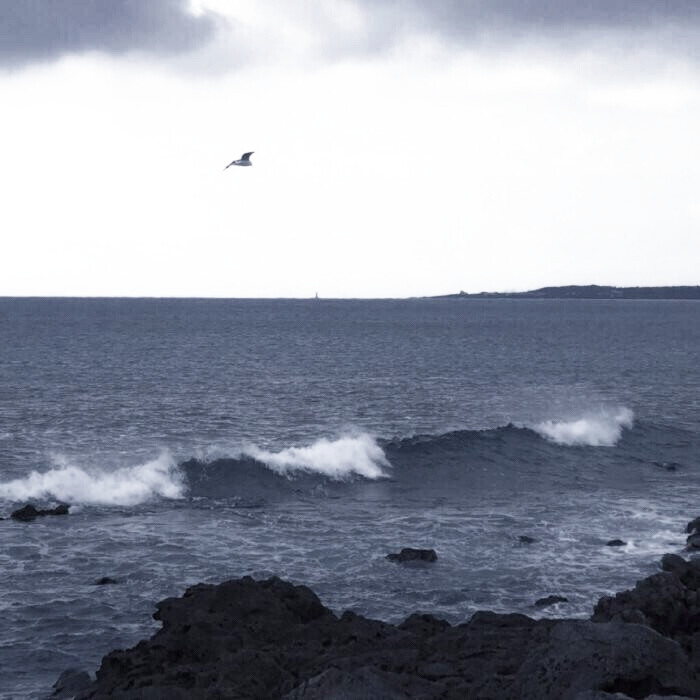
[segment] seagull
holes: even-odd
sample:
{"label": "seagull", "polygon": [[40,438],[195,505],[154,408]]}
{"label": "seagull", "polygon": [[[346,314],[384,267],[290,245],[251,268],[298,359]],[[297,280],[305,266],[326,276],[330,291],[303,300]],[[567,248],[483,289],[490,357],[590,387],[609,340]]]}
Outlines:
{"label": "seagull", "polygon": [[233,161],[227,165],[225,169],[226,169],[232,165],[241,166],[252,166],[252,162],[250,160],[250,156],[255,152],[247,152],[242,155],[240,159]]}

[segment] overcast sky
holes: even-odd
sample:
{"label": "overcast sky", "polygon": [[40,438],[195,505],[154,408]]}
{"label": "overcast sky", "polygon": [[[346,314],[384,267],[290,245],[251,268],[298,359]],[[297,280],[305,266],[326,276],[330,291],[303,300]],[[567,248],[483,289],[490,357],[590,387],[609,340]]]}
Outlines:
{"label": "overcast sky", "polygon": [[[399,297],[470,291],[518,290],[561,284],[663,285],[700,283],[700,2],[696,0],[360,0],[68,0],[0,2],[0,126],[2,130],[0,295],[303,297]],[[246,151],[254,151],[252,168],[223,167]]]}

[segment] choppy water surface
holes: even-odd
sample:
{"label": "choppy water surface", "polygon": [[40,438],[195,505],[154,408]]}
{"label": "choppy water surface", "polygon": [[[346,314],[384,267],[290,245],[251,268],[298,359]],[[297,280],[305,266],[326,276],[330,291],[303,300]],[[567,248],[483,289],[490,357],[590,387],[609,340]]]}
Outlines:
{"label": "choppy water surface", "polygon": [[[64,667],[96,668],[103,653],[151,634],[153,603],[198,581],[218,581],[245,574],[282,576],[311,586],[327,605],[395,621],[420,608],[459,622],[480,608],[536,614],[586,616],[599,595],[624,588],[655,569],[661,553],[682,549],[684,523],[699,513],[700,397],[700,306],[696,302],[485,300],[327,301],[19,300],[0,299],[0,508],[5,514],[24,503],[73,503],[70,516],[0,524],[0,612],[0,697],[42,697]],[[404,546],[434,547],[440,557],[433,566],[401,567],[384,558]],[[570,601],[544,611],[533,610],[533,600],[555,592]],[[117,585],[93,586],[102,575],[118,579]],[[605,546],[613,537],[625,540],[625,547]],[[537,539],[529,546],[518,541],[520,534]]]}

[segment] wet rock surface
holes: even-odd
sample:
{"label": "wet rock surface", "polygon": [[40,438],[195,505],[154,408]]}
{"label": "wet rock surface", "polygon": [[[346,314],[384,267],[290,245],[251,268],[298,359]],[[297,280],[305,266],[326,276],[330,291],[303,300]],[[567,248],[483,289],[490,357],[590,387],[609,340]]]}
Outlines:
{"label": "wet rock surface", "polygon": [[92,682],[90,675],[86,672],[73,669],[68,669],[62,673],[54,684],[52,698],[60,699],[65,698],[72,698],[89,688]]}
{"label": "wet rock surface", "polygon": [[546,607],[556,604],[561,603],[568,602],[568,598],[558,595],[550,595],[539,599],[535,601],[534,606],[539,608]]}
{"label": "wet rock surface", "polygon": [[591,619],[596,622],[617,621],[644,625],[675,641],[687,652],[692,654],[696,662],[700,662],[700,558],[687,561],[678,555],[668,554],[661,559],[662,571],[639,581],[632,590],[601,598],[596,605]]}
{"label": "wet rock surface", "polygon": [[687,537],[687,549],[691,550],[695,550],[700,549],[700,532],[697,531]]}
{"label": "wet rock surface", "polygon": [[367,698],[478,698],[482,700],[677,696],[700,697],[700,617],[696,602],[700,567],[672,554],[662,561],[665,570],[638,583],[634,590],[600,600],[592,620],[533,619],[521,614],[476,613],[468,622],[454,626],[429,614],[414,614],[396,626],[348,612],[339,617],[325,607],[311,590],[276,578],[260,581],[247,577],[215,585],[193,585],[181,598],[169,598],[158,604],[154,617],[162,622],[162,630],[130,649],[114,651],[104,657],[95,681],[77,691],[76,698],[247,698],[299,700]]}
{"label": "wet rock surface", "polygon": [[13,511],[10,516],[12,519],[24,522],[29,522],[40,516],[59,515],[67,515],[69,512],[69,506],[65,504],[59,505],[51,509],[37,509],[33,504],[26,504],[23,508]]}
{"label": "wet rock surface", "polygon": [[119,583],[118,580],[108,576],[104,576],[93,581],[93,585],[98,586],[111,585],[115,585]]}
{"label": "wet rock surface", "polygon": [[668,462],[654,461],[653,464],[658,467],[670,472],[674,472],[678,470],[681,466],[678,462]]}
{"label": "wet rock surface", "polygon": [[413,562],[426,562],[431,563],[437,561],[437,555],[434,549],[424,549],[404,548],[398,553],[391,553],[386,555],[386,559],[400,563]]}

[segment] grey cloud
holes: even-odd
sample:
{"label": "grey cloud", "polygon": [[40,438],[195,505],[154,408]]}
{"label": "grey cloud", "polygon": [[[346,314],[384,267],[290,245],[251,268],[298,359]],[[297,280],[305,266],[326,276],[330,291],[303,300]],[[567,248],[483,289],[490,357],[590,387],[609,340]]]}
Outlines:
{"label": "grey cloud", "polygon": [[358,5],[371,11],[379,8],[392,14],[399,24],[420,20],[453,31],[473,32],[498,26],[502,28],[515,27],[534,29],[584,29],[652,27],[659,24],[700,25],[700,2],[696,0],[432,0],[428,3],[421,0],[356,0]]}
{"label": "grey cloud", "polygon": [[641,49],[661,52],[695,62],[700,62],[700,0],[352,0],[367,19],[365,36],[355,39],[355,47],[362,45],[365,51],[381,50],[415,34],[426,33],[436,35],[449,45],[499,50],[505,46],[532,46],[576,51],[605,50],[623,57],[630,56]]}
{"label": "grey cloud", "polygon": [[174,53],[190,50],[204,44],[214,35],[218,22],[216,16],[209,14],[196,16],[189,12],[187,0],[1,0],[0,5],[0,65],[20,65],[38,61],[52,60],[65,54],[92,51],[119,53],[136,50],[158,53]]}

